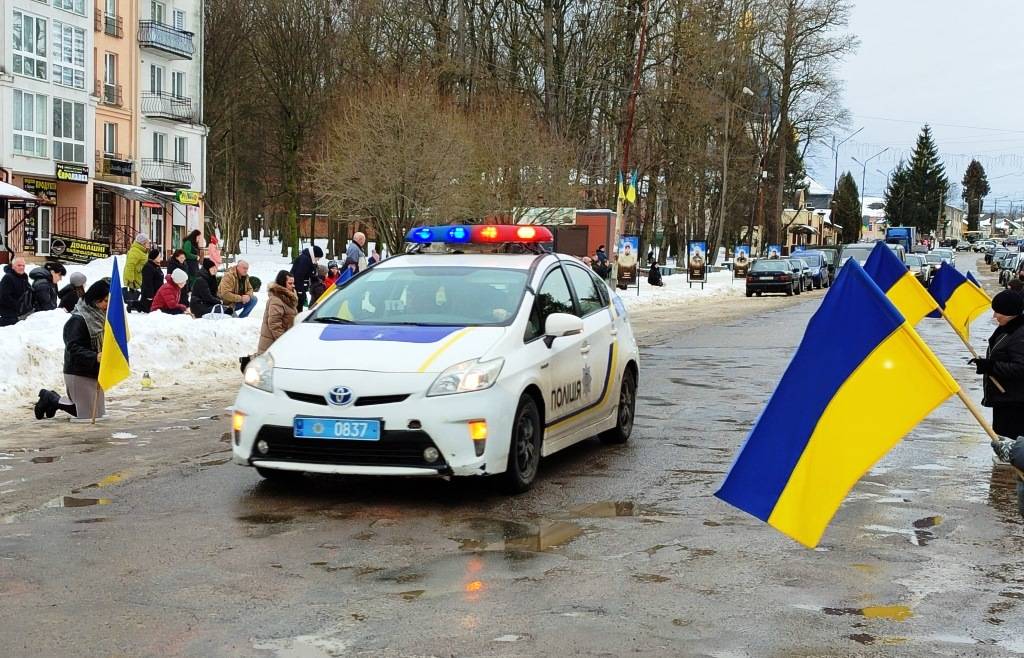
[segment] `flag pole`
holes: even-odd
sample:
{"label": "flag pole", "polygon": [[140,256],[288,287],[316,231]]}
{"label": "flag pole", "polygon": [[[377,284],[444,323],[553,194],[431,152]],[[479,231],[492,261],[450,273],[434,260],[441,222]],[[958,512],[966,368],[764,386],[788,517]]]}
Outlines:
{"label": "flag pole", "polygon": [[[942,308],[938,309],[942,316],[953,329],[955,334],[959,337],[974,359],[981,358],[972,345],[958,332],[950,319]],[[1007,391],[994,376],[988,375],[994,386],[998,389],[1000,393],[1004,393]]]}
{"label": "flag pole", "polygon": [[[992,443],[1000,442],[999,437],[991,426],[985,419],[981,411],[970,397],[961,388],[957,390],[957,395],[967,408],[971,414],[988,435]],[[1011,466],[1021,480],[1024,480],[1024,471],[1011,464]]]}
{"label": "flag pole", "polygon": [[92,414],[91,423],[95,425],[96,419],[96,412],[97,410],[100,387],[97,380],[96,386],[92,408]]}

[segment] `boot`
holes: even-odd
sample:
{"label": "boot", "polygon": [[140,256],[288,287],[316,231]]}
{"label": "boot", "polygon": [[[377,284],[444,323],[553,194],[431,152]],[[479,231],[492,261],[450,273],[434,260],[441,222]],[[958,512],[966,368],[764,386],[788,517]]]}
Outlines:
{"label": "boot", "polygon": [[251,360],[251,356],[244,356],[239,358],[240,368],[244,375],[246,369],[248,365]]}
{"label": "boot", "polygon": [[37,420],[42,420],[44,416],[45,411],[44,402],[45,397],[48,391],[44,390],[40,390],[38,395],[38,399],[34,406],[34,415]]}
{"label": "boot", "polygon": [[44,412],[46,418],[51,419],[54,417],[59,408],[61,397],[56,391],[48,390],[44,398],[47,402]]}

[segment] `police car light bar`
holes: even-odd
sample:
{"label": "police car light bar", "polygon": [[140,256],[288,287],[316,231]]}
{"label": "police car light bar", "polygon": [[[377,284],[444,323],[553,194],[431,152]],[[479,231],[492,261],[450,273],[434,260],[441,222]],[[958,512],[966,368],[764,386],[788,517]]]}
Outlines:
{"label": "police car light bar", "polygon": [[473,243],[477,244],[494,243],[535,243],[552,242],[554,238],[548,227],[529,225],[458,225],[454,226],[425,226],[412,229],[407,235],[407,242],[421,244],[438,242],[443,243]]}

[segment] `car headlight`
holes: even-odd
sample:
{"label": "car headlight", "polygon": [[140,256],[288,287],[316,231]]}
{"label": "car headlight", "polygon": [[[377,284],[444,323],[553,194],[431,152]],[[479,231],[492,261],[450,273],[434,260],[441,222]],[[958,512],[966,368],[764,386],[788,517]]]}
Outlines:
{"label": "car headlight", "polygon": [[428,397],[484,390],[494,385],[503,366],[504,358],[498,358],[493,360],[482,362],[478,359],[470,360],[453,365],[440,374],[435,380],[427,392]]}
{"label": "car headlight", "polygon": [[252,387],[268,392],[273,392],[273,376],[274,360],[270,352],[267,352],[252,359],[247,366],[244,375],[244,383]]}

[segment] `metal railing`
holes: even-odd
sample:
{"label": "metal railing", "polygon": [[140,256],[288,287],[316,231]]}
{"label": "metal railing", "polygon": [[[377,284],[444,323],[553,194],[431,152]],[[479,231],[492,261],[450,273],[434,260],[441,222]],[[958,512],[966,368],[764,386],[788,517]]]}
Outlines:
{"label": "metal railing", "polygon": [[134,164],[130,159],[119,153],[107,153],[97,150],[95,153],[95,177],[113,177],[122,179],[131,177],[131,172],[123,169],[114,168],[114,161],[118,162],[120,167],[125,163]]}
{"label": "metal railing", "polygon": [[194,52],[193,33],[151,20],[144,20],[139,22],[139,28],[138,39],[140,47],[159,50],[171,55],[187,59],[191,59]]}
{"label": "metal railing", "polygon": [[163,118],[178,121],[193,123],[197,123],[190,97],[180,96],[166,92],[146,92],[141,95],[141,110],[143,115],[148,117]]}
{"label": "metal railing", "polygon": [[123,94],[122,85],[107,83],[100,80],[96,80],[95,85],[95,96],[99,98],[102,104],[121,107],[123,104]]}
{"label": "metal railing", "polygon": [[101,32],[107,35],[119,38],[123,38],[123,17],[105,13],[104,11],[97,7],[94,14],[95,18],[94,28],[96,32]]}
{"label": "metal railing", "polygon": [[191,184],[194,180],[190,163],[170,160],[154,159],[142,159],[141,164],[141,178],[144,185],[148,183],[173,186],[177,185],[186,186]]}

